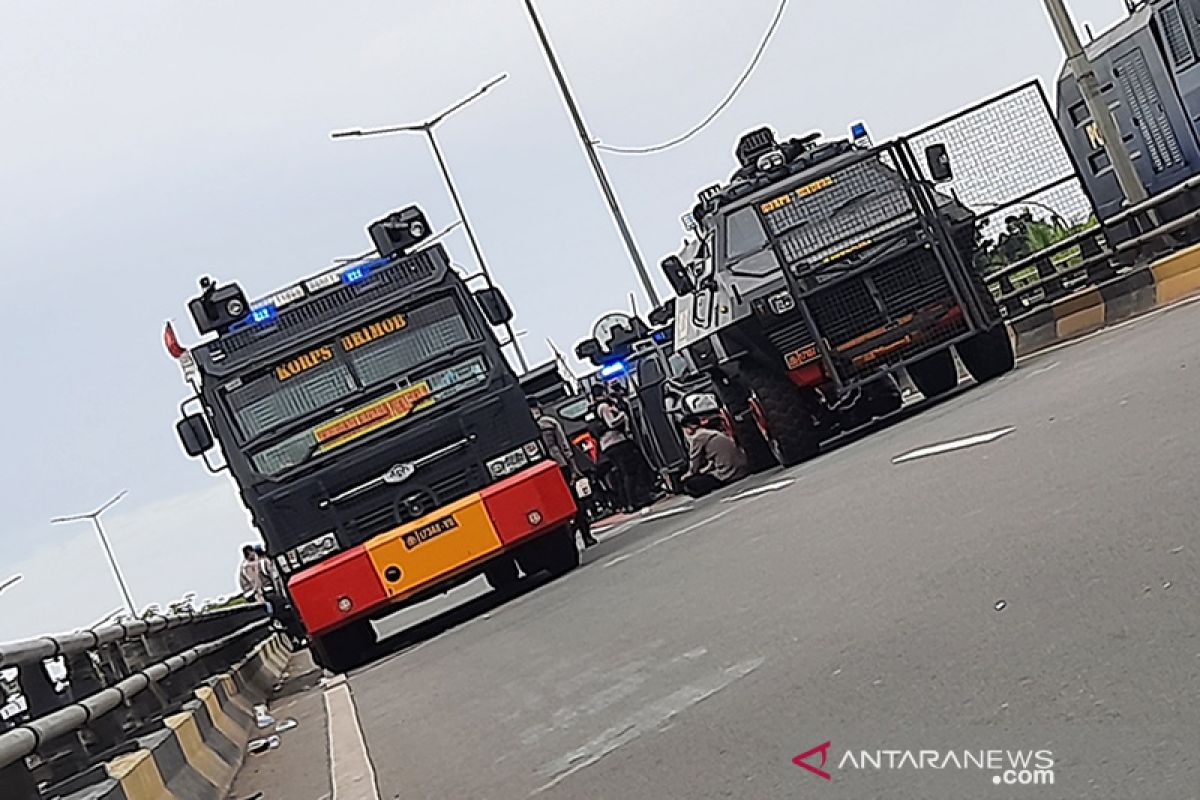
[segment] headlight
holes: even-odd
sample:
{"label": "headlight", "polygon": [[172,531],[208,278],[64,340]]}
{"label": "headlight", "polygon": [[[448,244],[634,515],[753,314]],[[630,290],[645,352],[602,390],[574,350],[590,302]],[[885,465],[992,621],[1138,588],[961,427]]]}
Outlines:
{"label": "headlight", "polygon": [[760,171],[768,171],[782,167],[785,163],[785,159],[781,150],[774,149],[758,157],[756,165]]}
{"label": "headlight", "polygon": [[518,471],[528,465],[541,459],[543,454],[540,442],[533,441],[493,459],[486,463],[488,471],[493,478],[501,478]]}
{"label": "headlight", "polygon": [[784,291],[773,294],[767,298],[773,312],[778,315],[784,314],[794,309],[796,304],[794,298],[789,291]]}
{"label": "headlight", "polygon": [[330,532],[302,544],[288,551],[285,555],[290,566],[297,568],[316,562],[337,551],[339,546],[334,532]]}

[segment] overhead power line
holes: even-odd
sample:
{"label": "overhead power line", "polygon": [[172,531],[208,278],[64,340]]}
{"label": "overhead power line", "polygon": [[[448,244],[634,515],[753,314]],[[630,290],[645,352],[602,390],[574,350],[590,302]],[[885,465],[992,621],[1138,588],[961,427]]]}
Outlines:
{"label": "overhead power line", "polygon": [[661,152],[682,144],[699,133],[712,122],[731,104],[757,67],[779,25],[788,4],[789,0],[780,0],[775,13],[751,60],[731,89],[716,107],[699,122],[685,132],[669,140],[656,145],[640,147],[625,147],[596,143],[596,149],[617,154],[630,155],[641,155]]}

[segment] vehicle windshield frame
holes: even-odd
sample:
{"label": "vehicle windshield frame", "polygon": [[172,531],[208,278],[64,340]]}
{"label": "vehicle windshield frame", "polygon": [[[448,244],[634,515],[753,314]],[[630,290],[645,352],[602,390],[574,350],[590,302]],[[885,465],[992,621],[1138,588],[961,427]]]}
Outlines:
{"label": "vehicle windshield frame", "polygon": [[[483,357],[485,374],[491,376],[496,370],[495,360],[488,355],[487,338],[458,292],[451,290],[424,295],[386,311],[375,310],[371,315],[341,326],[335,331],[310,338],[266,362],[257,362],[238,374],[223,381],[215,390],[217,405],[235,439],[235,445],[255,473],[270,480],[274,477],[258,471],[253,465],[253,459],[264,451],[307,429],[372,402],[404,387],[399,381],[401,377],[429,375],[451,366],[458,360],[466,362],[477,356]],[[467,330],[468,338],[450,349],[440,352],[407,368],[405,376],[393,375],[368,384],[363,382],[347,354],[335,346],[333,361],[344,366],[357,388],[336,399],[293,418],[284,424],[251,436],[246,436],[236,408],[229,398],[230,392],[268,373],[282,362],[326,345],[335,345],[340,338],[373,321],[398,313],[408,314],[445,299],[451,299]],[[308,466],[317,460],[313,458],[296,467]],[[241,385],[230,390],[229,384],[241,380]],[[294,468],[279,474],[289,474]]]}

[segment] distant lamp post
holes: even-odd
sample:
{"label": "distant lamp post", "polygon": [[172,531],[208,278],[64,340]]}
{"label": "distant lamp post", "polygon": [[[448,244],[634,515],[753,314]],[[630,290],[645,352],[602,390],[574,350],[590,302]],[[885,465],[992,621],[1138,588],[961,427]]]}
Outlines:
{"label": "distant lamp post", "polygon": [[51,524],[61,524],[86,520],[91,521],[110,564],[111,569],[125,601],[128,612],[132,618],[137,618],[136,607],[124,577],[119,567],[106,534],[100,520],[101,515],[124,497],[128,491],[123,490],[96,510],[89,513],[60,517],[50,520]]}
{"label": "distant lamp post", "polygon": [[[467,215],[443,154],[435,136],[436,127],[453,114],[482,96],[493,87],[506,79],[508,73],[502,73],[481,86],[473,93],[463,98],[432,117],[422,122],[368,129],[352,129],[335,131],[330,134],[332,139],[349,138],[358,138],[399,133],[420,133],[426,137],[441,172],[444,182],[454,204],[480,269],[490,284],[494,282],[477,237]],[[522,372],[528,372],[529,367],[520,344],[510,322],[503,326],[509,342],[513,347]]]}
{"label": "distant lamp post", "polygon": [[21,574],[16,574],[0,582],[0,594],[4,591],[22,580],[24,576]]}

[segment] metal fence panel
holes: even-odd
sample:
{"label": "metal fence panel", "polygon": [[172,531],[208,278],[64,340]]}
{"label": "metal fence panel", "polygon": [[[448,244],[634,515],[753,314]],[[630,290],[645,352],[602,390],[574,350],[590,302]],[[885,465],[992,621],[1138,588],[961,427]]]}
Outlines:
{"label": "metal fence panel", "polygon": [[[987,266],[995,268],[1037,250],[1072,231],[1096,222],[1095,208],[1080,179],[1077,168],[1065,144],[1040,83],[1035,80],[1009,90],[938,121],[905,137],[918,155],[918,168],[926,179],[933,180],[922,153],[931,145],[942,144],[947,148],[954,178],[939,185],[941,189],[951,191],[981,218],[980,233],[984,242],[999,251]],[[1009,219],[1024,216],[1026,220],[1013,222]],[[1026,241],[1014,242],[1015,237],[1023,237]]]}

